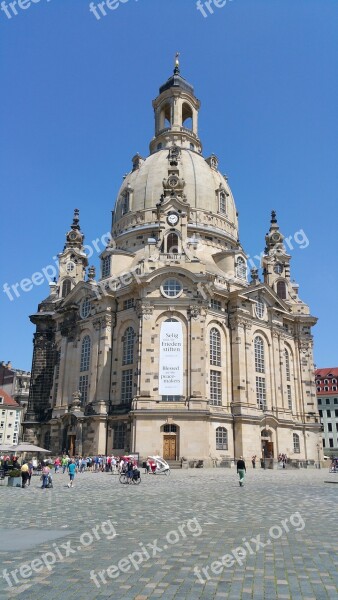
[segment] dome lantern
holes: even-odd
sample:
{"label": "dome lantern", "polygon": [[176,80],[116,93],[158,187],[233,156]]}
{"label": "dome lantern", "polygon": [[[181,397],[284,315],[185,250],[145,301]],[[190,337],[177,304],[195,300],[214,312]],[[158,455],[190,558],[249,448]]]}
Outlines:
{"label": "dome lantern", "polygon": [[174,144],[201,153],[202,149],[201,143],[198,137],[198,113],[200,106],[200,102],[195,96],[193,86],[182,77],[180,73],[179,60],[179,53],[176,53],[175,66],[172,76],[159,88],[159,96],[153,101],[153,105],[155,116],[155,136],[150,144],[150,152],[153,153],[163,148],[169,147]]}

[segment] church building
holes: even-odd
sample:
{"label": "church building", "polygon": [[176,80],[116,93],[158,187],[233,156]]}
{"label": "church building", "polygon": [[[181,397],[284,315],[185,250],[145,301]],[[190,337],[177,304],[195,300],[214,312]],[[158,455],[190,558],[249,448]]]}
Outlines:
{"label": "church building", "polygon": [[314,376],[312,327],[317,322],[298,295],[298,285],[291,280],[290,263],[274,210],[272,214],[262,264],[262,281],[256,268],[248,272],[247,256],[239,241],[238,217],[233,196],[226,177],[220,173],[216,155],[204,158],[198,130],[199,101],[191,84],[181,77],[178,59],[173,74],[161,87],[153,105],[155,116],[155,132],[148,157],[133,156],[131,172],[125,177],[117,195],[110,239],[100,258],[100,273],[89,267],[77,208],[59,259],[59,280],[50,283],[50,293],[30,318],[36,327],[28,408],[24,425],[25,440],[47,447],[55,454],[66,451],[73,455],[139,453],[140,457],[157,454],[169,460],[203,460],[206,466],[238,456],[277,459],[279,452],[312,465],[317,460],[321,431],[317,409]]}

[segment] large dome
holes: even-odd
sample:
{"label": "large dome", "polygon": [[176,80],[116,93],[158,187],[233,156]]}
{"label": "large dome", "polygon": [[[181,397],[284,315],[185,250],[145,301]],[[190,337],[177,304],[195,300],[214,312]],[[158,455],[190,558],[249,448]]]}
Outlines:
{"label": "large dome", "polygon": [[[184,180],[184,192],[187,204],[192,208],[202,211],[210,212],[216,215],[220,213],[219,200],[219,191],[224,190],[226,197],[226,211],[222,216],[225,222],[226,230],[231,233],[233,238],[237,240],[238,232],[238,223],[236,209],[233,197],[227,181],[216,168],[217,162],[216,156],[206,160],[197,152],[182,147],[178,166],[180,178]],[[138,167],[127,175],[119,191],[115,209],[115,224],[125,215],[123,210],[125,194],[131,189],[131,200],[128,208],[130,212],[135,212],[155,208],[163,193],[163,181],[168,179],[168,148],[163,148],[139,163]]]}

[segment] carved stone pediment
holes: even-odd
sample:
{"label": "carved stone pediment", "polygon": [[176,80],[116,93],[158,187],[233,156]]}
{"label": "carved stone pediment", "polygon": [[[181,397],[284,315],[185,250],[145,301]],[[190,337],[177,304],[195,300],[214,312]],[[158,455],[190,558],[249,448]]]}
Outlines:
{"label": "carved stone pediment", "polygon": [[149,303],[151,302],[144,302],[140,300],[136,300],[135,306],[135,310],[137,315],[139,318],[143,317],[147,320],[150,319],[153,313],[153,306]]}

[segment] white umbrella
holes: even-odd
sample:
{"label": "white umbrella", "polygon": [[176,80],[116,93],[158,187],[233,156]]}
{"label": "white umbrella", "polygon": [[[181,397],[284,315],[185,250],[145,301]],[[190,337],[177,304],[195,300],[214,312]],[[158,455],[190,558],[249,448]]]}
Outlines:
{"label": "white umbrella", "polygon": [[10,446],[4,445],[0,445],[0,450],[12,452],[31,452],[36,453],[40,452],[47,453],[51,454],[51,451],[45,449],[34,445],[29,443],[23,443],[19,444]]}

